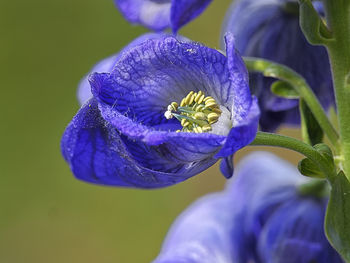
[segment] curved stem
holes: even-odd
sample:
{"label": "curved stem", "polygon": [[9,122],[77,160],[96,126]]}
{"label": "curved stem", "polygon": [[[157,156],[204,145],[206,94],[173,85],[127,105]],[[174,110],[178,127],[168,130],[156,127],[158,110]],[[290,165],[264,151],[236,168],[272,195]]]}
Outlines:
{"label": "curved stem", "polygon": [[295,72],[289,68],[283,65],[266,60],[257,58],[245,57],[244,60],[247,67],[249,71],[261,72],[264,76],[269,77],[277,78],[287,82],[288,83],[293,86],[293,87],[298,94],[306,103],[315,117],[320,126],[327,136],[332,144],[337,150],[340,148],[339,141],[339,136],[337,132],[331,123],[323,109],[317,98],[309,86],[305,81],[302,76]]}
{"label": "curved stem", "polygon": [[272,146],[286,148],[302,154],[306,157],[313,161],[319,168],[328,178],[333,175],[333,171],[326,163],[324,158],[316,149],[309,145],[297,139],[282,135],[272,133],[262,132],[258,132],[256,137],[250,145],[253,146]]}

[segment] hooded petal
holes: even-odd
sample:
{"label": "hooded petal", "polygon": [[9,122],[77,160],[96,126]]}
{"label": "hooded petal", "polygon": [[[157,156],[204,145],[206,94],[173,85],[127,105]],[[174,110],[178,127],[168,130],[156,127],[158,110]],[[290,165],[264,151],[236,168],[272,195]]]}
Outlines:
{"label": "hooded petal", "polygon": [[[166,34],[147,33],[140,36],[131,42],[126,46],[118,53],[104,59],[95,65],[90,71],[80,82],[78,88],[78,92],[77,94],[80,105],[82,105],[86,102],[92,97],[91,88],[88,78],[89,75],[94,72],[105,73],[110,73],[118,60],[122,56],[124,52],[148,39],[158,38],[166,36]],[[184,39],[180,35],[179,38]]]}
{"label": "hooded petal", "polygon": [[231,248],[232,246],[230,233],[233,225],[231,209],[233,205],[232,200],[228,199],[224,193],[209,195],[197,201],[184,212],[180,215],[171,228],[164,243],[160,254],[154,262],[155,263],[229,263],[233,262],[231,254]]}
{"label": "hooded petal", "polygon": [[[233,4],[227,13],[222,33],[231,32],[237,37],[236,47],[243,55],[264,58],[286,65],[298,72],[305,78],[320,100],[323,106],[327,107],[334,102],[331,73],[327,53],[324,47],[310,45],[305,38],[300,28],[299,24],[298,15],[288,12],[285,6],[288,0],[268,0],[264,1],[246,0],[241,0]],[[251,74],[250,79],[252,91],[259,99],[259,104],[262,114],[260,122],[263,130],[272,131],[282,123],[295,124],[300,122],[299,116],[295,114],[298,104],[298,100],[289,100],[277,97],[270,92],[270,87],[274,79],[263,77],[258,74]],[[318,11],[322,12],[322,4],[316,1],[315,5]],[[289,111],[294,111],[290,115]]]}

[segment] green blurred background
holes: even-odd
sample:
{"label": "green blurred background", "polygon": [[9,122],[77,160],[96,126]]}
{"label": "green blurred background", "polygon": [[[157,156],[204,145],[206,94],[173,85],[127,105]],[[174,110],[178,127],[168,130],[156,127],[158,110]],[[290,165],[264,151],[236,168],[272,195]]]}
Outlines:
{"label": "green blurred background", "polygon": [[[178,214],[198,197],[206,193],[222,189],[225,183],[216,165],[202,174],[176,186],[159,190],[140,190],[104,187],[87,184],[75,179],[60,154],[60,139],[65,127],[79,108],[76,98],[76,87],[80,79],[99,60],[114,53],[146,30],[140,27],[128,24],[115,9],[112,0],[30,0],[0,0],[0,58],[1,64],[0,143],[0,263],[45,262],[101,262],[149,262],[156,257],[169,227]],[[185,27],[180,33],[214,48],[218,48],[221,23],[230,0],[214,1],[201,17]],[[298,156],[282,151],[284,157],[296,163]],[[244,149],[236,157],[236,161],[252,149]],[[295,133],[285,129],[282,133]]]}

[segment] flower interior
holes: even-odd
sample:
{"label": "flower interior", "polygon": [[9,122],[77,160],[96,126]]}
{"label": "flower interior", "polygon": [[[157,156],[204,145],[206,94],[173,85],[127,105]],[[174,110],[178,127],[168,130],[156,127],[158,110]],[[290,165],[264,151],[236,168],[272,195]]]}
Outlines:
{"label": "flower interior", "polygon": [[176,102],[172,102],[167,108],[167,110],[164,115],[166,119],[170,119],[174,117],[179,120],[182,126],[182,130],[178,130],[175,132],[192,132],[199,133],[208,132],[212,130],[212,125],[217,122],[222,112],[218,104],[215,99],[210,96],[205,96],[204,92],[200,91],[197,93],[193,91],[190,91],[187,96],[182,99],[180,105]]}

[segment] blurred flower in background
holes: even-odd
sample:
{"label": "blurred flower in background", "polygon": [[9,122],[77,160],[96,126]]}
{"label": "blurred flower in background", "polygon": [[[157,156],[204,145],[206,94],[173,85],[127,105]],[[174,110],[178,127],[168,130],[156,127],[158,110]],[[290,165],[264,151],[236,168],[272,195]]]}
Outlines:
{"label": "blurred flower in background", "polygon": [[[227,58],[216,50],[204,46],[196,42],[182,41],[178,38],[162,35],[156,38],[152,38],[138,44],[145,36],[137,39],[119,54],[98,64],[95,69],[109,71],[109,73],[94,73],[89,77],[93,98],[84,104],[67,128],[62,139],[62,153],[77,178],[90,182],[107,185],[152,188],[168,186],[186,180],[211,166],[220,158],[230,158],[236,151],[250,143],[256,136],[259,114],[256,98],[251,97],[248,84],[248,74],[241,58],[234,49],[232,35],[226,35]],[[81,102],[89,97],[84,79],[81,88]],[[232,170],[227,170],[226,177],[232,176]]]}
{"label": "blurred flower in background", "polygon": [[[245,56],[257,57],[266,59],[283,64],[293,69],[304,77],[315,93],[324,107],[328,108],[334,101],[331,72],[327,53],[324,47],[310,45],[305,38],[299,26],[298,5],[297,1],[289,0],[240,0],[234,2],[226,14],[226,18],[222,30],[223,34],[227,32],[232,32],[236,40],[236,48]],[[282,124],[299,124],[300,120],[298,109],[298,101],[294,100],[281,98],[274,95],[270,92],[270,87],[274,79],[261,76],[261,74],[254,73],[250,75],[250,86],[252,91],[258,98],[261,111],[260,125],[262,130],[267,131],[272,131],[278,128]],[[323,14],[322,2],[316,1],[313,4],[320,14]]]}
{"label": "blurred flower in background", "polygon": [[201,14],[210,3],[213,0],[114,0],[115,4],[123,15],[129,22],[142,25],[154,31],[160,31],[170,27],[175,33],[183,26]]}
{"label": "blurred flower in background", "polygon": [[[310,181],[299,174],[296,168],[275,156],[265,152],[257,152],[247,157],[240,163],[235,176],[224,191],[206,196],[196,202],[180,215],[171,228],[164,243],[161,251],[154,263],[187,262],[201,262],[234,263],[261,262],[306,263],[315,262],[334,263],[343,261],[327,241],[323,229],[323,225],[327,199],[324,195],[315,192],[309,194],[300,191],[300,186]],[[320,189],[322,194],[324,189]]]}

